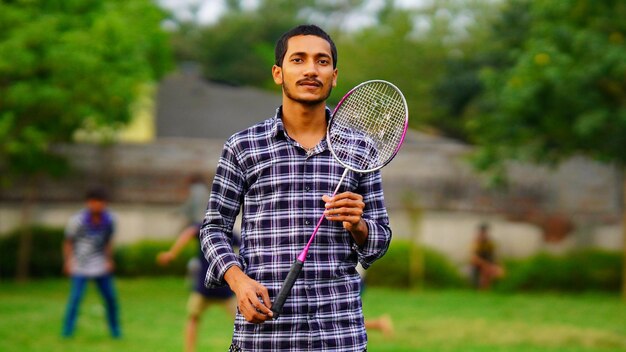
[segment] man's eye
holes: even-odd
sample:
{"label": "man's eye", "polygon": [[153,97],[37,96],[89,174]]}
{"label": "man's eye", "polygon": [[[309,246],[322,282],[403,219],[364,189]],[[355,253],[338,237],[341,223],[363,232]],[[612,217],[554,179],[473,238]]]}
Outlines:
{"label": "man's eye", "polygon": [[291,61],[295,63],[301,63],[302,61],[302,59],[300,58],[293,58]]}

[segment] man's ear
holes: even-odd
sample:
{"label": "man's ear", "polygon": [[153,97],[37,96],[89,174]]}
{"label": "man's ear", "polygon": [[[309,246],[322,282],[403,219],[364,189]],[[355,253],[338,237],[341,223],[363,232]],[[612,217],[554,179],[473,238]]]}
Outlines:
{"label": "man's ear", "polygon": [[333,76],[332,87],[336,87],[337,81],[338,71],[335,67],[333,74]]}
{"label": "man's ear", "polygon": [[272,74],[274,82],[278,85],[282,85],[283,84],[282,73],[282,67],[276,66],[278,65],[273,65],[272,70]]}

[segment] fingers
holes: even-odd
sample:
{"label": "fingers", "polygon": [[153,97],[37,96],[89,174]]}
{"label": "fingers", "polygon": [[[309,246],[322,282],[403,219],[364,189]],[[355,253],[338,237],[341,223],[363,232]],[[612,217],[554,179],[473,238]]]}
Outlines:
{"label": "fingers", "polygon": [[322,198],[325,202],[335,202],[343,200],[353,200],[362,201],[363,199],[364,198],[360,195],[352,192],[342,192],[344,193],[337,194],[334,196],[323,195]]}
{"label": "fingers", "polygon": [[272,303],[271,302],[268,291],[264,286],[261,292],[261,297],[263,301],[263,305],[264,309],[261,311],[266,314],[267,314],[271,317],[273,316],[273,312],[271,310]]}
{"label": "fingers", "polygon": [[350,192],[343,192],[345,193],[338,194],[332,197],[325,195],[321,198],[326,202],[326,208],[350,207],[354,207],[359,208],[363,210],[365,206],[362,196],[358,194]]}
{"label": "fingers", "polygon": [[259,301],[257,297],[255,297],[247,300],[242,303],[239,307],[242,314],[247,321],[252,323],[259,324],[272,319],[272,312],[264,304]]}
{"label": "fingers", "polygon": [[[269,296],[266,289],[263,286],[262,292],[258,292],[251,296],[249,296],[249,301],[256,311],[264,315],[271,315],[272,313],[268,306],[269,302]],[[268,304],[264,303],[268,301]]]}
{"label": "fingers", "polygon": [[324,213],[327,219],[333,221],[337,221],[348,222],[352,224],[358,223],[362,217],[365,206],[362,196],[351,192],[344,192],[333,197],[323,196],[322,198],[326,203],[326,209]]}
{"label": "fingers", "polygon": [[252,285],[246,288],[246,291],[241,294],[242,297],[238,298],[239,309],[241,313],[248,322],[259,324],[272,319],[273,314],[270,309],[271,305],[268,292],[266,288],[260,284]]}

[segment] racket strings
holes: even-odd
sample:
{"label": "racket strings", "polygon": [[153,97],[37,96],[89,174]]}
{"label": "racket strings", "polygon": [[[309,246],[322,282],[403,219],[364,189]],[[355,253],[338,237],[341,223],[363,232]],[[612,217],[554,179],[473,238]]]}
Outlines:
{"label": "racket strings", "polygon": [[393,158],[397,152],[402,141],[407,121],[407,113],[406,104],[401,94],[396,88],[385,82],[374,81],[357,88],[342,102],[335,112],[329,131],[329,143],[335,157],[343,164],[354,171],[363,172],[374,170],[383,166]]}

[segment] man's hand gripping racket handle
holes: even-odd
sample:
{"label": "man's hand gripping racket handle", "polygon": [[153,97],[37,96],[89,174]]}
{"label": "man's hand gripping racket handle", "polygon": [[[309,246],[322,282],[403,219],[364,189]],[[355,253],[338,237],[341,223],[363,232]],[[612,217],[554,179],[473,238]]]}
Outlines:
{"label": "man's hand gripping racket handle", "polygon": [[290,294],[290,292],[303,268],[304,262],[298,259],[297,258],[292,265],[290,270],[283,284],[275,301],[272,305],[273,319],[277,319],[281,313],[284,304],[286,300]]}

